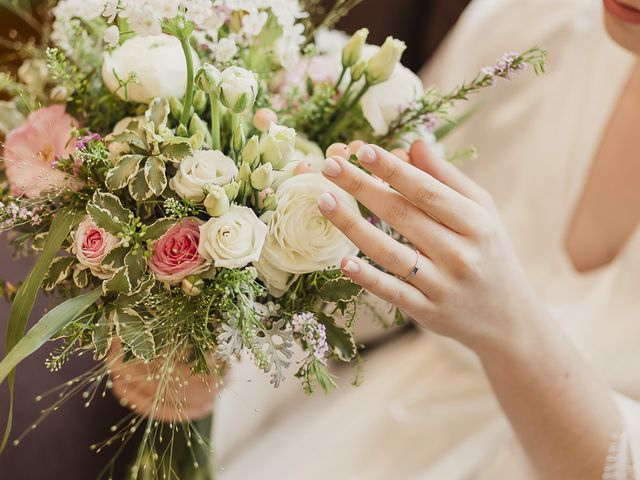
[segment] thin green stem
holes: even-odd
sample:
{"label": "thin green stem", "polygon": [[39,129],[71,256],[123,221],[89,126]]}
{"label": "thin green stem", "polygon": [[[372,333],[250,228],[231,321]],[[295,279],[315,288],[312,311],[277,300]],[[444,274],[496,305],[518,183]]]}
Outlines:
{"label": "thin green stem", "polygon": [[337,108],[335,113],[340,114],[335,117],[335,119],[327,130],[327,132],[324,138],[325,142],[323,143],[328,143],[335,134],[340,128],[343,123],[347,117],[341,114],[343,110],[346,113],[350,112],[359,102],[372,85],[366,81],[362,88],[356,96],[348,103],[346,108]]}
{"label": "thin green stem", "polygon": [[220,104],[218,99],[216,95],[210,94],[211,119],[212,137],[212,148],[215,150],[221,150],[220,118]]}
{"label": "thin green stem", "polygon": [[345,76],[347,69],[348,68],[343,66],[341,73],[335,85],[335,89],[338,90],[341,83]]}
{"label": "thin green stem", "polygon": [[189,119],[193,102],[194,86],[194,76],[193,59],[189,36],[180,37],[180,41],[185,55],[187,70],[187,82],[184,106],[180,121],[183,125],[187,126]]}

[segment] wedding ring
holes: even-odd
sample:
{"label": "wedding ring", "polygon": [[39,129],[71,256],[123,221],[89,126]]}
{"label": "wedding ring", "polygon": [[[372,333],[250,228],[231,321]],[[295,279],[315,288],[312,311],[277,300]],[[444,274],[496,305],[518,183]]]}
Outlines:
{"label": "wedding ring", "polygon": [[407,276],[403,277],[397,277],[399,278],[403,281],[407,282],[408,281],[412,278],[416,276],[419,271],[419,266],[418,266],[421,254],[418,249],[415,249],[416,256],[416,260],[414,265],[411,271]]}

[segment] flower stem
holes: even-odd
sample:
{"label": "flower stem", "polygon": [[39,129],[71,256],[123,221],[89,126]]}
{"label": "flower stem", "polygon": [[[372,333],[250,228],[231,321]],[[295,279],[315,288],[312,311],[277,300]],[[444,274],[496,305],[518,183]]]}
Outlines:
{"label": "flower stem", "polygon": [[193,58],[190,43],[190,36],[181,36],[180,41],[185,55],[187,70],[187,82],[184,106],[180,120],[183,125],[187,126],[192,108],[194,88],[194,77]]}
{"label": "flower stem", "polygon": [[338,90],[341,83],[346,73],[347,69],[346,67],[343,67],[340,75],[335,85],[336,92]]}
{"label": "flower stem", "polygon": [[220,106],[219,101],[216,95],[210,94],[211,113],[212,135],[212,146],[213,150],[221,150],[220,124]]}
{"label": "flower stem", "polygon": [[348,117],[341,112],[347,113],[351,111],[359,102],[372,85],[370,83],[366,82],[356,96],[347,104],[346,108],[336,108],[336,114],[341,114],[336,116],[334,120],[327,130],[323,143],[328,145],[335,133],[339,132],[340,128]]}

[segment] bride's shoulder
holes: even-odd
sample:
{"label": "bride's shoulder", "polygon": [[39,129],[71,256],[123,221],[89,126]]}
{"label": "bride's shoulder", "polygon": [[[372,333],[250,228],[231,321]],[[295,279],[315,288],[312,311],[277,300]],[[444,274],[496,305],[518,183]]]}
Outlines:
{"label": "bride's shoulder", "polygon": [[588,30],[601,28],[601,3],[597,0],[473,0],[464,12],[454,28],[445,40],[435,58],[424,70],[423,76],[428,83],[451,88],[450,81],[456,82],[484,66],[494,63],[506,50],[515,51],[524,51],[533,46],[540,46],[552,52],[554,56],[571,47],[572,43],[566,39],[577,34],[583,34]]}

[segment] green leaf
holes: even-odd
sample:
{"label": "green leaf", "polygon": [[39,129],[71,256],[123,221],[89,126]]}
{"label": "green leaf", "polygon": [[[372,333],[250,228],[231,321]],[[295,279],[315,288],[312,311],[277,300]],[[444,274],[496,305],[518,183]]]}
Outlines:
{"label": "green leaf", "polygon": [[354,283],[349,278],[342,277],[327,282],[320,288],[319,293],[320,296],[324,301],[334,303],[347,302],[360,295],[362,291],[361,287]]}
{"label": "green leaf", "polygon": [[145,113],[145,119],[149,122],[153,123],[156,131],[166,126],[166,125],[170,111],[170,107],[168,101],[165,99],[159,98],[155,98],[149,106],[148,110]]}
{"label": "green leaf", "polygon": [[98,360],[104,358],[110,347],[112,339],[111,330],[112,325],[108,318],[103,313],[96,324],[92,335],[92,339],[94,346],[94,359]]}
{"label": "green leaf", "polygon": [[168,158],[173,162],[179,162],[193,154],[193,150],[189,140],[181,137],[171,137],[169,138],[165,138],[160,149],[162,156]]}
{"label": "green leaf", "polygon": [[122,246],[115,248],[104,257],[102,264],[102,266],[115,270],[119,269],[125,265],[125,258],[128,253],[131,249],[128,247]]}
{"label": "green leaf", "polygon": [[133,217],[132,213],[123,206],[119,198],[112,194],[96,191],[92,199],[87,205],[87,212],[99,227],[103,228],[110,233],[114,235],[123,232],[127,224],[131,221]]}
{"label": "green leaf", "polygon": [[151,241],[156,240],[163,236],[177,221],[174,219],[167,218],[163,218],[158,220],[152,224],[146,227],[146,228],[141,236],[143,240],[147,241]]}
{"label": "green leaf", "polygon": [[126,265],[118,269],[110,279],[108,279],[103,282],[102,289],[105,295],[112,293],[130,292],[132,288],[131,282],[129,278]]}
{"label": "green leaf", "polygon": [[[141,151],[148,151],[148,146],[147,144],[140,134],[130,129],[128,129],[118,134],[112,135],[108,138],[114,142],[120,143],[124,143],[135,147]],[[129,127],[133,126],[130,123]]]}
{"label": "green leaf", "polygon": [[143,280],[143,282],[131,293],[120,293],[113,305],[119,308],[123,308],[133,306],[142,302],[149,294],[155,284],[155,278],[151,276]]}
{"label": "green leaf", "polygon": [[78,268],[81,266],[77,266],[79,267],[74,269],[72,277],[75,284],[78,288],[84,288],[88,285],[89,279],[89,268]]}
{"label": "green leaf", "polygon": [[105,184],[109,190],[118,190],[125,187],[134,177],[138,172],[140,163],[144,157],[141,155],[123,155],[119,160],[115,167],[111,168],[106,175]]}
{"label": "green leaf", "polygon": [[56,257],[52,263],[44,280],[43,285],[44,289],[48,291],[52,290],[57,285],[68,277],[72,267],[77,261],[75,257]]}
{"label": "green leaf", "polygon": [[144,170],[140,170],[129,185],[129,192],[134,199],[138,202],[144,201],[148,199],[152,196],[153,192],[149,188],[144,174]]}
{"label": "green leaf", "polygon": [[149,157],[145,163],[144,174],[147,185],[154,195],[159,196],[163,193],[167,185],[166,168],[164,163],[159,157]]}
{"label": "green leaf", "polygon": [[114,316],[115,321],[118,333],[124,345],[130,349],[134,356],[146,360],[150,360],[154,358],[155,354],[155,342],[150,328],[140,315],[132,309],[126,308],[127,309],[116,310]]}
{"label": "green leaf", "polygon": [[[7,357],[20,341],[22,337],[37,294],[54,257],[69,234],[71,230],[80,220],[81,216],[77,211],[61,210],[54,218],[40,255],[33,269],[18,291],[13,301],[7,324],[6,345]],[[6,427],[0,448],[1,452],[6,445],[11,431],[13,407],[13,389],[15,372],[11,371],[8,378],[10,399]]]}
{"label": "green leaf", "polygon": [[135,251],[131,251],[125,258],[125,264],[127,268],[127,274],[132,286],[131,290],[135,289],[143,279],[146,272],[147,265],[143,249],[139,247]]}
{"label": "green leaf", "polygon": [[325,326],[327,341],[333,353],[342,361],[348,362],[354,359],[357,354],[357,348],[353,336],[343,328],[339,327],[335,322],[334,319],[322,313],[317,315],[318,321]]}

